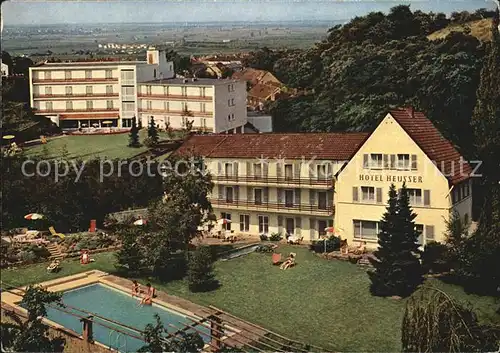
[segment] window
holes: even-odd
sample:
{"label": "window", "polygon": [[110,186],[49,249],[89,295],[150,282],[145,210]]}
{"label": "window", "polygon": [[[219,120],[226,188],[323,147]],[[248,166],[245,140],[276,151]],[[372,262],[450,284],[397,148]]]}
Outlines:
{"label": "window", "polygon": [[250,217],[249,215],[240,215],[240,231],[243,232],[247,232],[249,231]]}
{"label": "window", "polygon": [[232,176],[233,174],[233,164],[231,163],[226,163],[225,166],[225,176]]}
{"label": "window", "polygon": [[293,207],[294,203],[294,194],[293,190],[285,190],[285,206],[288,207]]}
{"label": "window", "polygon": [[169,126],[170,124],[170,117],[164,117],[164,120],[163,118],[165,126]]}
{"label": "window", "polygon": [[432,225],[426,225],[425,228],[425,235],[426,243],[428,243],[432,241],[435,241],[434,226]]}
{"label": "window", "polygon": [[93,87],[91,86],[86,86],[86,93],[87,95],[91,95],[93,92]]}
{"label": "window", "polygon": [[231,106],[234,106],[235,105],[234,100],[232,97],[231,102]]}
{"label": "window", "polygon": [[149,95],[153,94],[152,93],[152,87],[148,85],[147,87],[146,85],[146,93]]}
{"label": "window", "polygon": [[86,109],[90,110],[93,109],[93,101],[86,101]]}
{"label": "window", "polygon": [[206,89],[205,87],[201,87],[200,90],[200,96],[202,97],[206,97]]}
{"label": "window", "polygon": [[356,239],[377,240],[378,236],[380,225],[379,227],[379,222],[374,221],[358,220],[353,220],[354,234],[354,238]]}
{"label": "window", "polygon": [[288,179],[292,179],[293,177],[293,165],[291,164],[287,164],[284,166],[285,172],[285,178]]}
{"label": "window", "polygon": [[262,189],[254,189],[254,203],[257,205],[261,205],[262,203]]}
{"label": "window", "polygon": [[87,79],[91,79],[92,77],[92,71],[90,70],[85,70],[85,78]]}
{"label": "window", "polygon": [[188,109],[187,102],[181,102],[182,111],[187,111]]}
{"label": "window", "polygon": [[409,200],[411,205],[422,205],[422,190],[420,189],[409,189],[411,188],[407,189]]}
{"label": "window", "polygon": [[71,101],[66,101],[66,110],[70,111],[73,110],[73,102]]}
{"label": "window", "polygon": [[107,109],[111,109],[115,108],[113,106],[113,102],[112,100],[108,100],[107,99],[106,104]]}
{"label": "window", "polygon": [[327,192],[318,192],[318,209],[321,210],[326,210],[327,208]]}
{"label": "window", "polygon": [[134,76],[134,71],[132,70],[121,70],[121,80],[124,81],[133,82],[135,77]]}
{"label": "window", "polygon": [[45,87],[45,95],[52,95],[52,87]]}
{"label": "window", "polygon": [[374,202],[375,200],[375,189],[374,187],[370,187],[362,186],[361,189],[361,200],[367,202]]}
{"label": "window", "polygon": [[134,87],[122,87],[122,96],[134,96],[135,92],[134,89]]}
{"label": "window", "polygon": [[325,165],[318,165],[317,168],[317,179],[320,180],[326,180],[327,178],[327,166]]}
{"label": "window", "polygon": [[374,169],[382,169],[383,167],[383,158],[382,154],[370,154],[369,157],[369,168]]}
{"label": "window", "polygon": [[463,184],[463,189],[462,193],[463,198],[465,198],[469,196],[470,196],[470,189],[469,182],[467,182]]}
{"label": "window", "polygon": [[106,93],[108,94],[112,94],[113,92],[113,86],[111,85],[107,85],[106,88]]}
{"label": "window", "polygon": [[206,118],[202,118],[201,120],[201,124],[202,128],[206,128],[207,124],[206,123]]}
{"label": "window", "polygon": [[164,101],[163,104],[163,108],[165,111],[169,111],[170,109],[169,102]]}
{"label": "window", "polygon": [[70,80],[72,77],[71,71],[65,71],[65,78],[66,80]]}
{"label": "window", "polygon": [[258,216],[259,229],[259,233],[262,234],[268,234],[269,232],[269,220],[268,216]]}
{"label": "window", "polygon": [[262,177],[262,167],[261,163],[257,163],[255,164],[254,165],[254,176],[257,177]]}
{"label": "window", "polygon": [[146,109],[151,110],[152,108],[152,101],[146,101],[146,105],[147,105]]}
{"label": "window", "polygon": [[228,121],[232,120],[231,119],[231,115],[229,113],[228,115]]}
{"label": "window", "polygon": [[153,77],[156,78],[157,76],[157,71],[155,68],[153,72]]}
{"label": "window", "polygon": [[47,102],[45,103],[46,107],[46,110],[51,111],[53,110],[53,103],[51,102]]}
{"label": "window", "polygon": [[200,112],[204,112],[202,113],[206,112],[206,103],[200,103]]}
{"label": "window", "polygon": [[233,187],[226,187],[226,202],[228,203],[232,203],[233,201]]}
{"label": "window", "polygon": [[163,90],[164,88],[164,95],[168,96],[169,94],[169,87],[168,86],[164,86]]}
{"label": "window", "polygon": [[[226,219],[230,221],[231,219],[231,214],[229,213],[221,212],[221,217],[222,219]],[[226,230],[230,230],[231,228],[231,222],[224,224],[223,227]]]}
{"label": "window", "polygon": [[107,79],[111,79],[112,77],[112,70],[105,70],[105,78]]}
{"label": "window", "polygon": [[397,157],[397,169],[405,170],[409,170],[410,168],[410,155],[408,154],[398,154]]}
{"label": "window", "polygon": [[122,103],[122,110],[125,112],[134,112],[135,110],[135,103],[124,103],[126,102]]}
{"label": "window", "polygon": [[427,244],[431,242],[435,241],[434,226],[432,225],[428,225],[416,224],[415,227],[416,231],[420,234],[419,235],[417,242],[418,244],[423,245]]}
{"label": "window", "polygon": [[228,99],[228,104],[229,108],[231,105],[231,101],[232,100]]}
{"label": "window", "polygon": [[181,87],[182,96],[187,96],[187,87]]}
{"label": "window", "polygon": [[67,86],[66,85],[65,90],[66,95],[72,95],[72,88],[71,86]]}
{"label": "window", "polygon": [[234,113],[232,113],[231,116],[231,120],[234,121],[235,119]]}
{"label": "window", "polygon": [[45,71],[44,74],[44,78],[48,80],[52,79],[51,78],[51,72],[49,71]]}

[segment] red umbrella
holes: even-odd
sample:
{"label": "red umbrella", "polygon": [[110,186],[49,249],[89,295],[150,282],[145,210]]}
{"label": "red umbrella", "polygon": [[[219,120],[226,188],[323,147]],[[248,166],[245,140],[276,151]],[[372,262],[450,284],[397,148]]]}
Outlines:
{"label": "red umbrella", "polygon": [[329,227],[325,228],[325,231],[328,233],[334,233],[334,227]]}
{"label": "red umbrella", "polygon": [[147,222],[148,221],[144,219],[141,219],[137,220],[132,224],[137,225],[145,225]]}
{"label": "red umbrella", "polygon": [[45,217],[41,214],[35,213],[31,213],[26,215],[23,217],[27,220],[33,220],[42,219]]}

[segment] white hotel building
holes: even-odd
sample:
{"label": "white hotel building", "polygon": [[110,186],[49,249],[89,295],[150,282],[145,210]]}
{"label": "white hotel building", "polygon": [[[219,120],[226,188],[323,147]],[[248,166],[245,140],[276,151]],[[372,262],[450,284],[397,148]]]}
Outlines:
{"label": "white hotel building", "polygon": [[196,155],[204,157],[204,164],[213,176],[214,188],[211,194],[211,201],[216,216],[231,219],[231,229],[237,232],[257,235],[277,232],[297,235],[309,241],[326,234],[325,228],[333,226],[336,234],[349,242],[366,241],[368,247],[376,247],[381,218],[386,209],[389,189],[392,182],[398,189],[406,181],[412,207],[417,216],[415,222],[421,233],[420,242],[444,241],[446,227],[445,222],[453,212],[470,219],[472,210],[471,181],[471,167],[423,114],[409,109],[399,109],[390,111],[372,133],[285,133],[220,135],[194,135],[183,144],[176,153],[182,156]]}
{"label": "white hotel building", "polygon": [[30,68],[30,103],[36,114],[47,116],[63,129],[76,129],[83,127],[100,126],[126,128],[131,126],[134,117],[146,127],[152,116],[161,129],[168,123],[172,129],[182,129],[188,120],[193,122],[193,130],[208,132],[243,132],[243,126],[247,123],[246,108],[246,82],[235,80],[199,79],[183,79],[175,78],[173,63],[166,60],[165,53],[151,48],[147,53],[147,61],[96,61],[53,63],[46,63]]}

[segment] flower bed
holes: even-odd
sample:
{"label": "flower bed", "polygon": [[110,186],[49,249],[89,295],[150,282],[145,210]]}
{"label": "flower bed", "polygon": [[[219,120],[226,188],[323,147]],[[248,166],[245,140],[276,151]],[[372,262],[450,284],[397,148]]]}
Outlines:
{"label": "flower bed", "polygon": [[16,265],[23,264],[31,264],[45,261],[50,258],[50,253],[48,249],[43,245],[30,244],[16,243],[11,243],[1,240],[1,245],[0,268],[4,268],[9,267]]}
{"label": "flower bed", "polygon": [[83,233],[79,233],[66,236],[65,239],[60,242],[61,252],[64,253],[68,253],[79,252],[84,249],[92,250],[107,248],[118,245],[119,242],[116,236],[105,234],[107,233],[92,233],[87,232]]}

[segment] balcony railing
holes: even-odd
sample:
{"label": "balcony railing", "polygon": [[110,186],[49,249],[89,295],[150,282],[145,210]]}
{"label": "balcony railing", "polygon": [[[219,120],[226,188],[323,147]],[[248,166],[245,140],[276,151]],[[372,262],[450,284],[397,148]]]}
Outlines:
{"label": "balcony railing", "polygon": [[91,98],[96,99],[100,97],[104,98],[113,97],[118,97],[118,93],[94,93],[86,94],[88,93],[85,93],[81,94],[34,94],[34,99],[58,98],[68,99],[87,98]]}
{"label": "balcony railing", "polygon": [[35,109],[36,114],[37,113],[44,113],[48,114],[57,113],[69,113],[76,112],[74,113],[83,112],[81,113],[90,112],[117,112],[120,110],[117,108],[97,108],[87,109],[83,108],[81,109],[63,109],[39,110]]}
{"label": "balcony railing", "polygon": [[212,101],[212,97],[210,96],[192,95],[186,95],[164,94],[154,94],[144,93],[140,93],[139,92],[138,97],[142,98],[153,99],[157,98],[160,99],[184,100],[205,101]]}
{"label": "balcony railing", "polygon": [[[186,111],[182,110],[173,110],[157,109],[153,109],[141,108],[140,107],[139,112],[146,113],[158,113],[172,115],[177,115],[181,116],[186,114]],[[210,112],[206,112],[196,111],[189,110],[189,111],[193,116],[212,117],[214,113]]]}
{"label": "balcony railing", "polygon": [[38,79],[33,79],[33,83],[48,84],[56,84],[61,83],[59,84],[74,83],[86,83],[113,82],[117,82],[119,78],[106,78],[102,77],[104,78],[69,78],[51,79],[53,78],[42,79],[36,78]]}
{"label": "balcony railing", "polygon": [[211,198],[210,200],[213,206],[223,206],[229,208],[239,208],[243,209],[264,211],[267,210],[276,212],[291,213],[299,212],[300,213],[319,214],[328,216],[333,215],[334,210],[334,206],[328,205],[321,207],[317,204],[287,204],[283,202],[257,202],[254,200],[229,200],[225,198]]}
{"label": "balcony railing", "polygon": [[314,177],[306,178],[291,178],[283,176],[279,177],[258,176],[256,175],[251,176],[239,175],[219,175],[214,177],[214,180],[220,182],[230,182],[253,183],[259,183],[277,185],[299,185],[318,186],[333,187],[333,178]]}

